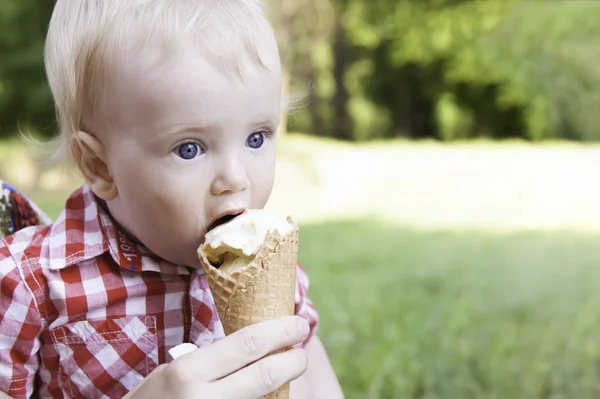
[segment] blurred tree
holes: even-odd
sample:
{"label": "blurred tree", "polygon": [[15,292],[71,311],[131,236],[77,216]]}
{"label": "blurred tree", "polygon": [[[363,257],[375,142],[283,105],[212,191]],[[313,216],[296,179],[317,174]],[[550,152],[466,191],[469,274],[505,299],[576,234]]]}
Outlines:
{"label": "blurred tree", "polygon": [[[375,65],[363,78],[364,93],[376,104],[387,109],[392,117],[387,136],[403,136],[413,138],[431,137],[452,138],[440,135],[442,129],[437,118],[441,99],[456,102],[457,109],[474,114],[477,131],[462,132],[464,137],[483,132],[493,137],[520,135],[519,113],[514,108],[502,109],[497,105],[498,93],[497,88],[501,80],[482,54],[485,50],[480,47],[480,38],[497,26],[508,9],[511,1],[474,2],[463,0],[425,0],[418,2],[397,2],[389,0],[366,1],[354,0],[348,10],[348,23],[349,37],[353,44],[365,50],[363,57],[370,57]],[[509,119],[517,122],[512,124],[498,123]]]}
{"label": "blurred tree", "polygon": [[[417,2],[388,0],[268,0],[280,44],[284,71],[284,90],[291,94],[305,94],[301,110],[292,112],[289,123],[283,118],[282,125],[297,130],[349,140],[399,137],[450,140],[484,136],[492,138],[522,137],[531,140],[554,138],[598,140],[600,85],[600,50],[595,42],[600,26],[594,19],[597,3],[584,0],[527,2],[512,0],[492,0],[475,2],[467,0],[421,0]],[[42,58],[44,35],[53,2],[32,0],[0,0],[0,136],[14,134],[18,128],[31,128],[46,134],[53,134],[55,123],[50,93],[45,82]]]}
{"label": "blurred tree", "polygon": [[49,135],[54,133],[55,119],[51,94],[47,86],[43,64],[43,52],[45,32],[53,6],[53,1],[23,0],[0,0],[0,136],[5,136],[13,134],[19,129],[25,130],[31,128],[35,131]]}
{"label": "blurred tree", "polygon": [[351,120],[348,110],[348,106],[350,95],[346,86],[345,75],[350,62],[349,51],[349,45],[345,26],[343,25],[344,11],[348,6],[349,0],[334,0],[335,7],[333,27],[333,35],[331,45],[331,50],[333,54],[333,73],[335,85],[335,93],[333,99],[333,111],[332,130],[334,138],[345,140],[352,139]]}
{"label": "blurred tree", "polygon": [[523,107],[527,113],[528,135],[530,139],[552,138],[557,137],[582,140],[600,140],[600,115],[597,111],[600,107],[600,54],[597,38],[600,34],[600,26],[597,22],[598,3],[581,0],[572,0],[568,2],[537,1],[533,2],[515,2],[499,27],[482,42],[487,50],[484,54],[494,68],[496,76],[501,76],[507,83],[502,87],[504,104],[513,104]]}
{"label": "blurred tree", "polygon": [[[284,71],[283,90],[293,101],[294,105],[307,106],[310,117],[310,130],[312,134],[321,135],[325,134],[325,125],[321,111],[320,98],[314,88],[318,78],[317,63],[314,59],[316,44],[328,41],[331,34],[331,27],[333,16],[333,11],[329,2],[321,0],[269,0],[273,24],[277,33]],[[287,122],[284,116],[282,120],[282,126],[286,126]]]}

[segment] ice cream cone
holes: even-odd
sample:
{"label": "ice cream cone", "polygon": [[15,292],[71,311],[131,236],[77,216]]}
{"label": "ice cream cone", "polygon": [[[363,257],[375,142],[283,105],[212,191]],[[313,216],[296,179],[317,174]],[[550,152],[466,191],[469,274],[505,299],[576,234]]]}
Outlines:
{"label": "ice cream cone", "polygon": [[[294,315],[298,245],[298,228],[296,224],[294,229],[288,234],[282,236],[276,231],[268,232],[264,242],[255,258],[243,269],[228,273],[212,266],[201,249],[197,251],[210,288],[226,335],[230,335],[240,329],[269,319]],[[285,384],[277,391],[265,397],[269,399],[289,399],[289,384]]]}

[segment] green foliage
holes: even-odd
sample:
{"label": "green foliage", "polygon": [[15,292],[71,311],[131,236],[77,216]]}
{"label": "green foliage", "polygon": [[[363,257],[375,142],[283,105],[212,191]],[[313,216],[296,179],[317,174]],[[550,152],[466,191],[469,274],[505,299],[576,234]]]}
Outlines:
{"label": "green foliage", "polygon": [[43,57],[44,35],[53,5],[53,1],[19,0],[2,0],[0,4],[0,137],[14,134],[17,129],[26,130],[30,127],[38,131],[52,134],[54,126],[54,114],[50,92],[45,81],[45,75],[43,65]]}
{"label": "green foliage", "polygon": [[[338,123],[349,126],[343,136],[358,140],[399,137],[450,140],[479,137],[500,138],[520,137],[532,141],[558,138],[590,141],[599,139],[600,73],[600,48],[596,43],[600,28],[595,18],[598,8],[597,2],[585,0],[553,1],[490,0],[486,1],[452,0],[397,1],[393,0],[268,0],[282,50],[284,67],[291,77],[290,92],[309,92],[306,109],[296,113],[288,120],[291,129],[331,136]],[[53,2],[30,0],[1,0],[0,5],[0,135],[14,134],[16,130],[30,127],[47,135],[53,133],[55,126],[51,97],[44,78],[42,53],[45,33]],[[342,26],[343,45],[336,47],[335,26]],[[336,97],[343,86],[349,94]],[[350,122],[339,115],[341,109],[349,116]]]}
{"label": "green foliage", "polygon": [[[551,1],[521,2],[511,0],[474,2],[445,0],[413,2],[369,1],[355,0],[342,10],[349,39],[358,51],[354,62],[361,63],[365,59],[373,60],[374,64],[370,74],[363,75],[361,87],[369,99],[388,110],[393,122],[389,135],[406,135],[410,137],[433,136],[444,140],[482,135],[499,138],[518,136],[531,140],[560,137],[588,140],[597,138],[598,121],[594,110],[598,105],[599,72],[595,66],[600,62],[600,54],[594,40],[599,26],[594,20],[596,4],[588,1],[555,2]],[[428,124],[422,120],[437,120],[435,125]]]}
{"label": "green foliage", "polygon": [[444,141],[467,138],[470,132],[474,131],[474,122],[472,114],[467,110],[461,109],[459,105],[457,104],[455,96],[449,92],[441,95],[438,100],[436,117],[439,122],[439,129],[438,134],[440,139]]}
{"label": "green foliage", "polygon": [[[600,121],[597,110],[600,106],[600,71],[597,66],[600,62],[600,50],[596,39],[600,33],[600,27],[594,19],[598,5],[593,2],[576,0],[567,2],[517,2],[497,31],[485,39],[488,50],[487,54],[498,72],[508,82],[506,86],[507,100],[531,109],[530,130],[537,136],[549,136],[556,135],[583,140],[596,140],[600,138],[598,128]],[[535,23],[531,23],[531,16],[535,16]]]}

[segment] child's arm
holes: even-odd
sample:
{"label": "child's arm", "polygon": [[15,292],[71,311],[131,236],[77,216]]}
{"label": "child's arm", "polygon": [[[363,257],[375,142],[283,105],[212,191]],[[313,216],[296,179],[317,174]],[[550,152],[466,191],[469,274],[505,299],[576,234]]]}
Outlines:
{"label": "child's arm", "polygon": [[299,378],[291,383],[290,399],[343,399],[344,395],[324,348],[319,338],[315,336],[311,340],[305,347],[308,358],[308,364],[307,371]]}
{"label": "child's arm", "polygon": [[316,309],[312,302],[308,297],[309,279],[304,269],[298,264],[297,273],[297,281],[296,314],[305,318],[309,323],[311,327],[311,332],[308,339],[304,341],[304,348],[307,354],[308,360],[308,364],[307,371],[299,379],[292,382],[291,386],[290,399],[333,399],[344,398],[343,393],[325,350],[320,340],[316,334],[319,317]]}
{"label": "child's arm", "polygon": [[6,240],[0,239],[0,307],[1,311],[0,319],[0,390],[4,393],[0,398],[7,397],[23,398],[30,397],[34,392],[34,382],[39,365],[38,351],[41,346],[40,335],[44,327],[42,319],[32,292],[26,284],[24,279],[31,275],[22,270],[14,259],[6,244]]}
{"label": "child's arm", "polygon": [[311,394],[310,399],[343,399],[344,395],[335,373],[330,362],[327,354],[319,338],[315,336],[306,347],[306,351],[308,356],[308,367],[306,373],[306,378]]}

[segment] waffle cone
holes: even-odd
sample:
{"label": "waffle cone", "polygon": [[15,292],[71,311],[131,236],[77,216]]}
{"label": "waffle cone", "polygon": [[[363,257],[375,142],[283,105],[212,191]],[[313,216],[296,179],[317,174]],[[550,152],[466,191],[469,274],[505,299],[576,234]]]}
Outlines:
{"label": "waffle cone", "polygon": [[[225,273],[212,266],[202,251],[198,249],[198,254],[210,288],[226,335],[230,335],[242,328],[270,319],[294,315],[295,307],[296,275],[299,227],[295,226],[294,230],[289,234],[282,236],[278,232],[268,233],[257,255],[249,265],[241,270],[230,273]],[[289,399],[289,384],[286,384],[265,398],[269,399]]]}

